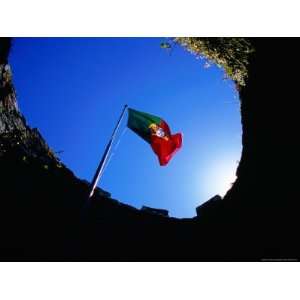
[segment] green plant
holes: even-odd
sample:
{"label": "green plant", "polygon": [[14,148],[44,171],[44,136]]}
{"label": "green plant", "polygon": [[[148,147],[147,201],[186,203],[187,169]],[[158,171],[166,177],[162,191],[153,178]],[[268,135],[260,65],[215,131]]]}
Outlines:
{"label": "green plant", "polygon": [[237,87],[245,85],[245,81],[247,77],[247,66],[249,62],[249,56],[254,50],[249,41],[245,38],[227,38],[223,37],[219,38],[190,37],[178,37],[173,40],[184,47],[189,51],[201,58],[205,57],[211,62],[213,62],[224,69],[226,76],[236,82]]}

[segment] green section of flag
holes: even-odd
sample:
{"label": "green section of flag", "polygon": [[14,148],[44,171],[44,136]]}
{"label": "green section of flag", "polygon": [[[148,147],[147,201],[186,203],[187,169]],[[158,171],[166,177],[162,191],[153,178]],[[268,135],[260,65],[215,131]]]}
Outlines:
{"label": "green section of flag", "polygon": [[150,143],[150,131],[149,126],[154,123],[158,125],[161,123],[161,118],[158,117],[147,113],[138,111],[130,108],[128,108],[128,113],[129,113],[127,126],[147,142]]}

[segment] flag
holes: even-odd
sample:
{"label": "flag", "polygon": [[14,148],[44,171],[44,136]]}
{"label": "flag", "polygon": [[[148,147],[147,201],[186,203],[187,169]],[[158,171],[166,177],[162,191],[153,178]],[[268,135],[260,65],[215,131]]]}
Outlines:
{"label": "flag", "polygon": [[127,126],[134,132],[151,145],[152,149],[158,157],[160,165],[162,166],[166,165],[177,151],[181,148],[182,144],[182,135],[183,134],[179,133],[172,135],[168,125],[164,120],[159,117],[143,112],[128,108],[129,113]]}

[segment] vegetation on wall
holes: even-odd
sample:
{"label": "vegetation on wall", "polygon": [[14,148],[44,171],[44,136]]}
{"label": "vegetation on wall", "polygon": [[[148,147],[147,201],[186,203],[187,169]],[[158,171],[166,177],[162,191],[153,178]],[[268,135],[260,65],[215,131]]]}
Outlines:
{"label": "vegetation on wall", "polygon": [[227,77],[232,79],[236,83],[238,88],[245,85],[245,81],[247,77],[247,67],[249,59],[249,56],[254,50],[249,41],[245,38],[235,38],[221,37],[216,38],[210,37],[211,38],[197,37],[178,37],[173,40],[184,47],[189,51],[201,58],[204,57],[216,64],[220,67],[224,68]]}

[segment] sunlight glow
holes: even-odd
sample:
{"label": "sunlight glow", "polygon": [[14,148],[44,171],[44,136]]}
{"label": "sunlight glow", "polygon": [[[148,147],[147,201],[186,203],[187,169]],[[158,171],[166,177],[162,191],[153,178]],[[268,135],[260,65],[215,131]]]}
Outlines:
{"label": "sunlight glow", "polygon": [[206,193],[212,196],[218,194],[223,197],[230,188],[236,179],[236,175],[235,175],[237,167],[237,162],[224,159],[223,161],[219,161],[212,164],[207,171],[207,175],[203,182],[202,180],[203,185],[202,186]]}
{"label": "sunlight glow", "polygon": [[235,174],[235,170],[231,168],[227,165],[221,165],[215,170],[214,179],[215,190],[223,197],[230,188],[234,182],[236,178]]}

